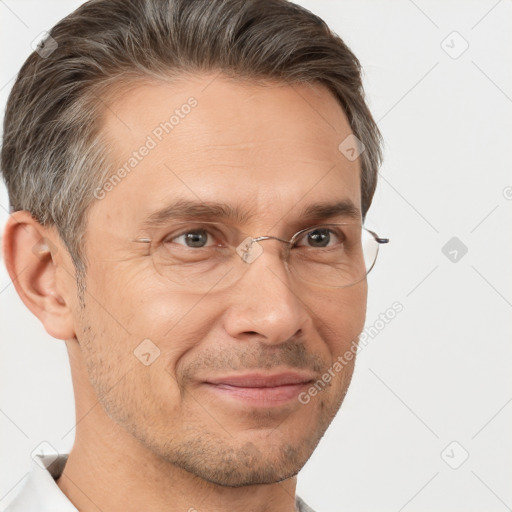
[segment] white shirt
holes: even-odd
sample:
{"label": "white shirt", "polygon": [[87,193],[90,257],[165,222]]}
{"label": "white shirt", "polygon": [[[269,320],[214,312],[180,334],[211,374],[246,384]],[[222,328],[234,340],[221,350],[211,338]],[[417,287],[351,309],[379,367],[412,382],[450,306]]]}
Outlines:
{"label": "white shirt", "polygon": [[[36,455],[33,461],[30,473],[19,493],[9,505],[4,512],[80,512],[76,508],[58,486],[56,481],[61,475],[67,460],[69,454],[60,454],[56,460],[54,455]],[[314,512],[308,505],[304,503],[300,497],[296,496],[296,507],[299,512]]]}
{"label": "white shirt", "polygon": [[78,510],[60,489],[55,481],[61,474],[67,460],[68,454],[60,454],[56,460],[54,455],[38,455],[34,456],[30,473],[22,488],[18,494],[5,510],[4,512],[78,512]]}

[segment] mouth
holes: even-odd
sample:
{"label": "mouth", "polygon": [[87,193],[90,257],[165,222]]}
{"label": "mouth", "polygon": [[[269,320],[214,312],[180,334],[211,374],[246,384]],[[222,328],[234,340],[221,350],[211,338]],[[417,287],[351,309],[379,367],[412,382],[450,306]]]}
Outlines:
{"label": "mouth", "polygon": [[314,377],[310,373],[298,372],[283,372],[276,374],[253,373],[249,374],[232,375],[207,379],[203,384],[218,396],[225,399],[239,402],[258,407],[278,407],[297,399],[298,395],[314,381]]}

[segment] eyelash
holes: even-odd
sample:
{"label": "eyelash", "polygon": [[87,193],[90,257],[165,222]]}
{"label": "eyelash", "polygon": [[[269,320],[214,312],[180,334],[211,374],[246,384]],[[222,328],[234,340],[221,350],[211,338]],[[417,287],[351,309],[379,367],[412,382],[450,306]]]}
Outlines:
{"label": "eyelash", "polygon": [[[176,239],[191,233],[195,233],[203,231],[210,237],[214,238],[214,243],[205,246],[193,248],[194,250],[216,247],[225,247],[225,245],[219,242],[219,233],[215,234],[211,226],[203,226],[199,225],[198,227],[188,227],[177,232],[171,233],[165,236],[162,243],[171,243]],[[339,243],[343,243],[346,238],[345,234],[342,231],[338,232],[327,226],[323,228],[328,230],[330,235],[339,239]],[[317,228],[321,230],[323,225],[319,225],[317,226],[312,226],[306,229],[313,231]],[[295,243],[296,244],[309,234],[305,232],[302,237],[296,240]],[[183,247],[192,249],[191,247],[187,247],[184,242],[183,244],[174,242],[178,245]],[[225,235],[221,233],[220,236],[225,239]]]}

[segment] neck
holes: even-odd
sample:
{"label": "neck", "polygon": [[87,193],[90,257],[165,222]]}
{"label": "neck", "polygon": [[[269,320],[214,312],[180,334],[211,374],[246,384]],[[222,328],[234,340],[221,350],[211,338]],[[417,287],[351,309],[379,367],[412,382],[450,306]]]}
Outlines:
{"label": "neck", "polygon": [[89,391],[76,397],[77,424],[74,444],[63,472],[56,482],[59,487],[80,512],[133,512],[143,510],[155,512],[213,512],[231,510],[243,510],[249,512],[295,512],[295,499],[296,477],[278,483],[237,487],[225,487],[208,482],[174,465],[158,456],[110,418],[98,402],[84,372],[80,372],[72,362],[72,372],[75,388]]}
{"label": "neck", "polygon": [[230,510],[243,510],[253,512],[294,512],[296,477],[279,483],[232,488],[219,486],[205,481],[164,461],[150,452],[132,437],[118,429],[112,428],[109,436],[100,438],[92,432],[77,432],[77,438],[62,474],[57,481],[59,487],[80,512],[122,512],[146,510],[171,512],[184,511],[212,512]]}

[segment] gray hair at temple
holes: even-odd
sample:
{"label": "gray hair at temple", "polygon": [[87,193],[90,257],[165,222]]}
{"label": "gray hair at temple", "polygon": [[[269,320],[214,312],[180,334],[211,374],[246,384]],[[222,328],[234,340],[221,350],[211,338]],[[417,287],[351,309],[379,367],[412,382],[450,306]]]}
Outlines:
{"label": "gray hair at temple", "polygon": [[87,267],[85,240],[88,207],[95,201],[94,192],[114,164],[109,159],[109,147],[102,138],[101,123],[108,99],[122,88],[147,80],[174,80],[188,74],[218,71],[233,79],[288,84],[320,83],[328,87],[343,107],[354,135],[364,144],[365,150],[360,156],[361,170],[361,199],[363,220],[372,201],[382,157],[380,133],[365,102],[359,61],[341,39],[329,29],[324,21],[304,8],[285,0],[92,0],[85,3],[50,30],[47,44],[48,56],[39,50],[30,55],[21,69],[10,94],[5,114],[0,169],[7,186],[11,211],[26,210],[42,225],[55,227],[71,256],[82,288]]}

